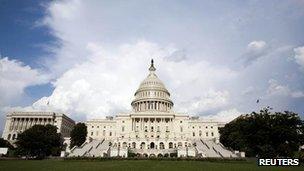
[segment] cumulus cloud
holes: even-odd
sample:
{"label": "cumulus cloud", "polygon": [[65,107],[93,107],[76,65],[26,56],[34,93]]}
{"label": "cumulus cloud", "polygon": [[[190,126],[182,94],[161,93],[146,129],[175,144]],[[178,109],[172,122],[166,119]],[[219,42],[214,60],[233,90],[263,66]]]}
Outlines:
{"label": "cumulus cloud", "polygon": [[224,110],[217,113],[213,115],[204,116],[203,118],[207,119],[216,120],[216,121],[228,123],[229,122],[241,115],[242,113],[235,108],[231,108],[233,109]]}
{"label": "cumulus cloud", "polygon": [[300,65],[300,67],[304,69],[304,46],[300,47],[298,47],[294,49],[295,54],[294,58],[295,58],[296,63]]}
{"label": "cumulus cloud", "polygon": [[243,55],[240,60],[243,62],[244,66],[246,66],[250,65],[257,60],[262,57],[266,55],[268,51],[268,46],[266,42],[261,40],[257,41],[254,41],[250,42],[247,46],[246,52]]}
{"label": "cumulus cloud", "polygon": [[289,96],[295,98],[299,98],[304,97],[304,93],[301,91],[293,91],[286,85],[280,85],[277,80],[271,79],[270,79],[268,83],[269,83],[269,86],[267,90],[267,94],[271,96]]}
{"label": "cumulus cloud", "polygon": [[211,111],[220,109],[224,107],[228,104],[229,98],[229,92],[227,91],[216,91],[212,89],[210,89],[208,90],[198,94],[200,96],[196,96],[193,92],[193,98],[189,99],[185,99],[187,100],[186,102],[184,98],[182,101],[182,103],[180,104],[183,108],[182,111],[191,113],[196,114],[202,114],[205,112],[209,112]]}
{"label": "cumulus cloud", "polygon": [[17,60],[10,59],[7,57],[5,57],[0,59],[0,92],[1,96],[0,101],[0,106],[8,105],[14,101],[18,101],[24,92],[25,87],[46,83],[48,80],[48,76],[47,76],[43,74],[38,70],[30,67],[31,66],[25,65],[21,62]]}
{"label": "cumulus cloud", "polygon": [[[201,112],[213,109],[219,109],[227,104],[229,99],[229,93],[225,90],[215,90],[208,87],[224,80],[233,79],[237,74],[233,71],[224,67],[214,66],[204,61],[195,63],[191,63],[183,61],[168,61],[166,57],[175,52],[171,50],[171,47],[165,48],[153,43],[145,41],[139,41],[134,44],[124,44],[119,47],[117,51],[108,50],[100,45],[95,43],[88,43],[87,48],[90,55],[88,60],[68,70],[54,82],[55,89],[51,96],[42,98],[33,104],[33,109],[48,110],[57,110],[70,113],[79,118],[97,118],[117,114],[117,112],[125,112],[132,109],[130,105],[134,93],[142,80],[147,76],[150,59],[154,57],[157,73],[171,92],[172,97],[176,103],[175,110],[182,111],[187,108],[187,112]],[[212,75],[207,73],[213,73]]]}
{"label": "cumulus cloud", "polygon": [[[24,64],[17,60],[7,58],[9,57],[0,58],[0,125],[3,125],[5,120],[4,115],[9,111],[17,109],[24,110],[24,107],[11,108],[12,104],[18,103],[24,96],[24,91],[26,87],[42,84],[48,82],[49,78],[48,75],[43,74],[40,70],[34,69],[29,66]],[[32,107],[28,107],[27,109],[32,109]]]}
{"label": "cumulus cloud", "polygon": [[[243,66],[252,65],[240,71],[231,69],[235,64],[235,56],[239,56],[239,46],[230,42],[242,42],[250,37],[240,38],[236,35],[255,31],[240,28],[231,30],[218,30],[213,28],[226,28],[228,19],[224,17],[226,13],[217,13],[213,17],[197,16],[192,14],[204,14],[199,12],[188,12],[195,9],[188,3],[182,4],[178,3],[166,5],[170,8],[156,8],[150,2],[138,3],[124,3],[118,6],[114,2],[102,1],[89,1],[72,0],[68,1],[53,1],[46,5],[46,14],[41,23],[49,29],[56,40],[55,46],[50,45],[46,46],[53,56],[45,60],[45,65],[52,75],[54,90],[50,96],[43,97],[25,110],[53,110],[67,112],[73,119],[80,120],[87,118],[97,118],[130,110],[130,103],[136,89],[141,81],[146,77],[150,59],[154,57],[158,75],[165,84],[171,93],[171,97],[175,104],[174,110],[196,115],[218,113],[218,116],[227,117],[230,110],[232,116],[237,111],[249,112],[259,107],[255,102],[257,97],[263,97],[267,88],[269,100],[264,99],[262,103],[281,109],[283,103],[274,104],[272,97],[285,100],[290,97],[299,98],[303,96],[303,92],[291,89],[302,85],[283,85],[278,83],[285,80],[278,75],[287,75],[296,70],[287,66],[285,53],[291,50],[279,50],[275,45],[268,43],[268,36],[249,43],[241,58]],[[278,81],[267,84],[268,79],[275,77]],[[273,72],[269,72],[269,62],[274,65]],[[295,74],[294,82],[300,82],[301,78]],[[242,16],[238,11],[231,18]],[[176,13],[176,9],[180,9],[180,13]],[[222,20],[215,20],[214,17],[220,18]],[[259,33],[264,30],[259,30],[254,32]],[[205,22],[200,23],[203,17]],[[218,25],[213,22],[219,21]]]}

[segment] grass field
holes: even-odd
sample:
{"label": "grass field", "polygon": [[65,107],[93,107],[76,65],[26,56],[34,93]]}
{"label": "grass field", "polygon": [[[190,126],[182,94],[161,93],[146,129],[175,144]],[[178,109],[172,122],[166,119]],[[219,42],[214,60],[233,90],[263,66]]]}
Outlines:
{"label": "grass field", "polygon": [[290,167],[258,167],[255,161],[233,161],[219,162],[197,161],[165,161],[143,160],[127,160],[99,161],[93,161],[77,160],[73,161],[53,160],[42,160],[38,161],[28,160],[2,160],[0,163],[0,171],[12,171],[16,170],[25,171],[33,171],[37,170],[50,171],[73,171],[71,170],[92,171],[123,171],[127,170],[138,171],[190,171],[230,171],[243,170],[248,171],[259,170],[272,171],[289,170],[302,171],[304,170],[304,166]]}

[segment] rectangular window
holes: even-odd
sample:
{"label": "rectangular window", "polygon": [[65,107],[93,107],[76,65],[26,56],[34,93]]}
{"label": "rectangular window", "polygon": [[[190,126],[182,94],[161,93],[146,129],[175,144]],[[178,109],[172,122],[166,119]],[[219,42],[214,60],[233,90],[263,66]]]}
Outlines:
{"label": "rectangular window", "polygon": [[126,127],[122,126],[122,132],[124,132],[125,128]]}

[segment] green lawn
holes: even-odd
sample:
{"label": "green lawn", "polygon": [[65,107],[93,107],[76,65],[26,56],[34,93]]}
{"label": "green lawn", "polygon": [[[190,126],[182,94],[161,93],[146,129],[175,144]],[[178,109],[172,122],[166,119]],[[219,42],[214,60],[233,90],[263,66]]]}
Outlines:
{"label": "green lawn", "polygon": [[77,160],[73,161],[53,160],[30,161],[20,160],[12,160],[6,161],[2,160],[0,163],[0,171],[12,171],[16,170],[25,171],[44,170],[49,171],[66,171],[79,170],[86,171],[90,170],[118,171],[123,171],[127,170],[138,171],[160,171],[164,170],[169,171],[199,171],[203,170],[218,171],[228,171],[243,170],[247,171],[256,170],[274,171],[287,170],[304,170],[304,166],[290,167],[258,167],[254,161],[236,161],[218,162],[196,161],[165,161],[143,160],[135,160],[129,161],[125,160],[101,161],[93,161]]}

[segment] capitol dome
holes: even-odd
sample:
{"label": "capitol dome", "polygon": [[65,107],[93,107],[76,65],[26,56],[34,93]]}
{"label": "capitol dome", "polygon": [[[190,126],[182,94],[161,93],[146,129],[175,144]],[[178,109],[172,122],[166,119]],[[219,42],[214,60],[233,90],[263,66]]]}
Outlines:
{"label": "capitol dome", "polygon": [[135,93],[135,98],[132,102],[131,104],[134,111],[137,112],[155,111],[164,112],[168,112],[172,109],[173,105],[173,103],[170,99],[170,94],[168,90],[167,90],[165,86],[155,73],[156,69],[154,66],[153,58],[151,61],[151,65],[149,69],[149,74],[141,83],[139,87]]}

